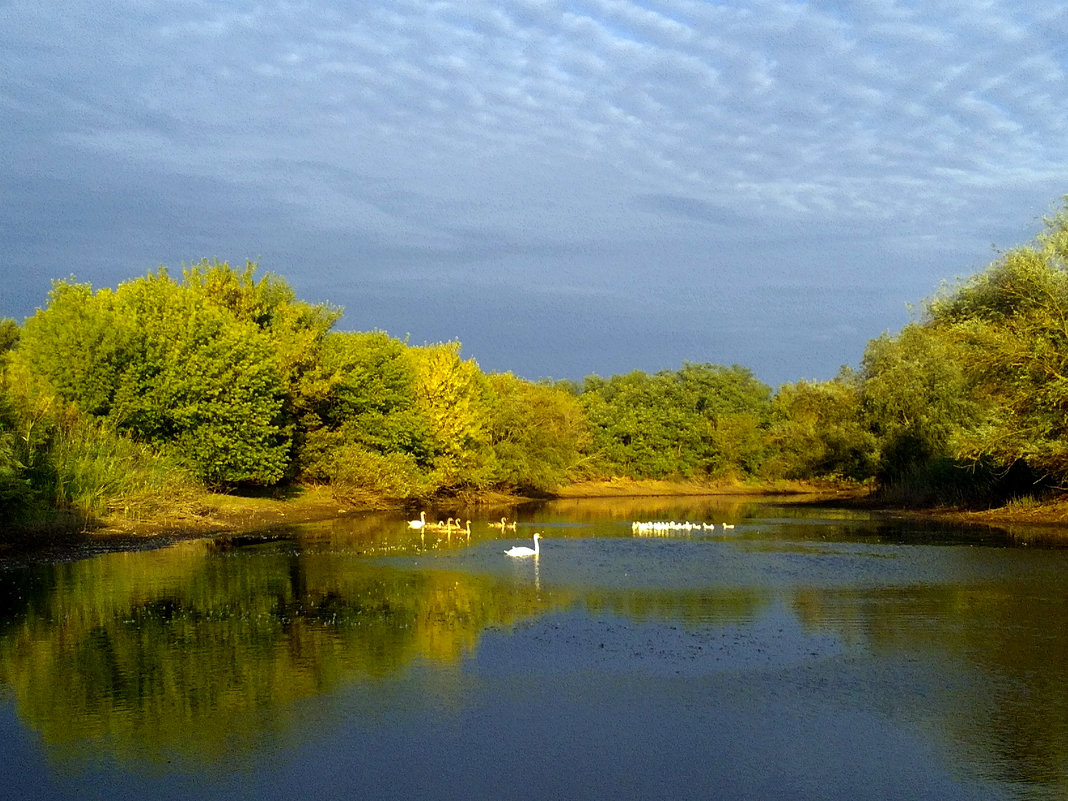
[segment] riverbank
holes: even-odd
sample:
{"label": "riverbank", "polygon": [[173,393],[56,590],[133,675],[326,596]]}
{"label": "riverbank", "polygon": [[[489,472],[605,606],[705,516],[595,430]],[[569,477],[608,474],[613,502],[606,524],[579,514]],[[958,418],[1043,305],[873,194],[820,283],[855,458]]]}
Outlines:
{"label": "riverbank", "polygon": [[[79,526],[82,534],[97,538],[210,536],[224,533],[260,530],[280,525],[312,522],[348,514],[389,509],[390,505],[372,501],[362,504],[337,500],[328,485],[306,485],[258,494],[226,494],[204,493],[184,501],[168,513],[142,518],[120,517]],[[864,497],[866,489],[839,484],[799,482],[762,483],[731,481],[708,483],[612,478],[603,480],[575,482],[539,499],[498,492],[484,492],[424,504],[429,508],[449,508],[459,506],[477,506],[492,510],[508,510],[533,500],[614,497],[654,497],[723,495],[742,496],[777,496],[794,501],[831,502]]]}
{"label": "riverbank", "polygon": [[[907,509],[886,507],[872,498],[870,487],[834,482],[766,482],[718,481],[709,483],[615,478],[576,482],[540,499],[558,499],[718,496],[774,497],[784,502],[863,507],[895,515],[916,517],[1011,530],[1025,536],[1068,540],[1068,496],[1047,502],[1019,502],[995,509],[978,511],[955,509]],[[328,519],[344,515],[389,508],[380,503],[360,505],[337,500],[328,485],[294,486],[269,493],[243,495],[206,493],[185,500],[171,512],[149,518],[120,517],[43,532],[28,532],[15,538],[24,544],[68,541],[73,536],[81,540],[148,542],[239,533]],[[510,513],[515,507],[537,499],[492,491],[425,505],[429,508],[473,506]]]}
{"label": "riverbank", "polygon": [[560,498],[697,496],[724,495],[746,495],[779,496],[796,500],[806,499],[810,500],[855,499],[866,497],[870,491],[867,487],[839,482],[805,482],[797,481],[751,482],[732,480],[723,480],[711,482],[688,482],[648,479],[639,480],[623,477],[579,482],[558,489],[552,496]]}
{"label": "riverbank", "polygon": [[[220,533],[259,530],[285,524],[311,522],[364,511],[381,511],[390,507],[381,503],[355,504],[336,499],[328,485],[293,486],[281,492],[247,495],[203,494],[195,502],[185,504],[180,512],[166,519],[146,520],[116,519],[93,530],[95,536],[153,535],[158,534],[204,536]],[[602,480],[577,482],[540,498],[490,491],[427,503],[427,508],[446,509],[458,506],[477,506],[492,510],[510,511],[519,505],[536,500],[617,497],[655,497],[724,495],[741,496],[777,496],[794,501],[829,502],[862,499],[867,493],[867,489],[839,484],[799,482],[760,483],[729,481],[706,483],[614,478]]]}

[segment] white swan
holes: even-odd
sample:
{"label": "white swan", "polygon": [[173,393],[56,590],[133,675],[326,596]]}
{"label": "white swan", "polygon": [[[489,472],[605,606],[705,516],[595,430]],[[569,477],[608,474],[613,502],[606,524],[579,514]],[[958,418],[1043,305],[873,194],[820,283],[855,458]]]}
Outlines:
{"label": "white swan", "polygon": [[534,548],[530,548],[525,546],[514,546],[504,552],[511,557],[539,556],[539,540],[541,535],[538,532],[533,535]]}
{"label": "white swan", "polygon": [[420,515],[420,519],[408,521],[408,524],[411,529],[422,529],[426,524],[426,515],[425,511],[421,511]]}

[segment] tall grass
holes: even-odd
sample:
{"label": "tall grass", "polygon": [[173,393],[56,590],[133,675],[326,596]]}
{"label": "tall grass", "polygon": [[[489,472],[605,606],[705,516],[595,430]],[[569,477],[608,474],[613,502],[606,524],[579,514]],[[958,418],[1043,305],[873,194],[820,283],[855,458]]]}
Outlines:
{"label": "tall grass", "polygon": [[159,455],[147,446],[118,433],[108,422],[74,413],[66,413],[59,422],[50,453],[54,485],[52,492],[55,506],[86,520],[118,517],[139,520],[180,508],[195,492],[197,485],[186,469],[172,458]]}
{"label": "tall grass", "polygon": [[409,455],[400,453],[380,454],[355,445],[349,445],[338,448],[331,483],[334,494],[339,499],[371,506],[390,501],[402,501],[430,494],[432,487],[428,480],[419,469],[414,458]]}

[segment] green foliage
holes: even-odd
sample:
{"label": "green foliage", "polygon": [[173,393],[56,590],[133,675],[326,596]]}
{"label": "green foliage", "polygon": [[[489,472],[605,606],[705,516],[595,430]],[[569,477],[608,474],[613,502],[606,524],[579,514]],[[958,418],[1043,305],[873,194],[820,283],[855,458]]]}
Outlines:
{"label": "green foliage", "polygon": [[162,509],[173,510],[192,494],[194,482],[179,462],[161,457],[147,446],[115,431],[107,420],[88,417],[70,408],[58,423],[52,454],[56,478],[55,503],[58,508],[68,510],[82,518],[103,518],[111,516],[138,518]]}
{"label": "green foliage", "polygon": [[1068,217],[1064,211],[1047,222],[1049,229],[1037,239],[1037,246],[1011,250],[984,272],[960,287],[955,294],[932,303],[932,325],[955,339],[961,354],[961,362],[973,384],[975,396],[985,411],[961,437],[958,446],[958,457],[974,462],[988,461],[1007,469],[1020,460],[1056,484],[1068,481],[1068,272],[1065,261],[1068,254]]}
{"label": "green foliage", "polygon": [[588,378],[580,397],[592,430],[593,448],[606,472],[640,478],[689,477],[715,477],[733,473],[752,474],[765,458],[762,433],[770,410],[770,390],[743,367],[686,363],[680,371],[663,371],[651,376],[639,371],[605,380],[595,377]]}
{"label": "green foliage", "polygon": [[277,322],[292,303],[291,293],[275,279],[253,282],[254,265],[237,275],[227,265],[205,263],[186,271],[184,284],[175,283],[164,268],[116,289],[93,292],[89,286],[56,281],[48,305],[27,321],[17,356],[37,374],[45,377],[58,396],[86,413],[104,417],[118,430],[185,459],[202,480],[216,487],[246,482],[270,485],[283,478],[289,463],[291,430],[282,413],[287,385],[282,375],[278,330],[289,330]]}
{"label": "green foliage", "polygon": [[862,376],[862,405],[879,449],[879,473],[882,480],[894,482],[934,461],[952,457],[955,438],[974,420],[979,410],[970,390],[970,382],[961,362],[959,349],[954,341],[932,326],[909,324],[896,339],[886,336],[870,342],[864,356]]}
{"label": "green foliage", "polygon": [[49,510],[55,509],[55,490],[57,479],[52,453],[57,409],[63,406],[47,389],[42,390],[34,376],[16,362],[5,367],[0,385],[0,439],[5,467],[4,474],[3,508],[10,520],[21,520],[35,516],[46,517]]}
{"label": "green foliage", "polygon": [[495,487],[547,492],[579,474],[704,479],[732,476],[869,479],[873,474],[900,493],[943,501],[1013,493],[1025,485],[1068,483],[1068,203],[1030,246],[1009,251],[982,273],[929,302],[925,318],[868,343],[858,374],[844,373],[833,381],[786,384],[774,395],[744,367],[686,363],[679,370],[587,378],[581,387],[530,383],[509,373],[486,376],[474,361],[461,359],[459,342],[413,347],[382,332],[333,333],[340,311],[299,301],[287,283],[247,262],[242,269],[207,260],[184,268],[178,282],[163,268],[109,290],[69,281],[54,282],[48,304],[23,324],[0,319],[0,507],[7,512],[50,506],[103,514],[149,501],[128,501],[166,491],[155,470],[178,459],[208,485],[273,484],[293,478],[331,482],[340,498],[393,501]]}
{"label": "green foliage", "polygon": [[406,452],[425,465],[429,460],[431,448],[429,422],[418,408],[415,397],[416,365],[408,346],[382,332],[332,334],[324,340],[319,368],[322,378],[316,400],[307,410],[315,416],[312,425],[320,425],[334,431],[348,429],[348,439],[377,452]]}
{"label": "green foliage", "polygon": [[337,448],[335,455],[336,459],[330,479],[334,495],[348,502],[368,506],[391,501],[402,501],[428,495],[433,488],[428,485],[426,476],[412,456],[398,452],[382,453],[369,450],[354,443],[344,443]]}
{"label": "green foliage", "polygon": [[25,474],[25,467],[21,459],[17,431],[20,423],[14,401],[4,381],[0,385],[0,515],[9,520],[21,518],[30,499],[32,488]]}
{"label": "green foliage", "polygon": [[318,364],[305,375],[299,451],[300,475],[307,480],[332,482],[337,494],[351,499],[362,484],[368,494],[381,498],[405,499],[426,493],[429,480],[422,473],[429,466],[433,447],[429,421],[415,403],[416,364],[406,344],[381,332],[359,333],[331,333],[322,340]]}
{"label": "green foliage", "polygon": [[870,425],[879,442],[880,477],[913,497],[960,503],[982,498],[991,502],[1068,480],[1068,205],[1050,219],[1034,245],[1017,248],[999,257],[989,268],[929,302],[925,321],[907,326],[897,338],[884,337],[869,344],[864,360],[863,406]]}
{"label": "green foliage", "polygon": [[772,422],[769,432],[770,459],[766,469],[768,475],[792,479],[839,478],[862,481],[872,478],[875,472],[876,441],[862,415],[861,398],[858,382],[851,372],[843,372],[836,380],[825,382],[801,382],[781,386],[773,401]]}
{"label": "green foliage", "polygon": [[47,522],[59,512],[87,521],[108,516],[136,517],[162,507],[172,508],[189,494],[192,482],[179,464],[161,458],[148,447],[118,433],[107,420],[87,415],[51,394],[50,389],[18,366],[8,369],[0,393],[0,506],[9,520]]}
{"label": "green foliage", "polygon": [[[279,390],[283,402],[279,423],[288,430],[297,432],[296,449],[300,444],[299,423],[317,401],[322,390],[322,361],[330,355],[323,353],[324,341],[341,315],[341,310],[325,304],[313,305],[296,299],[295,293],[285,281],[269,273],[257,279],[257,264],[248,261],[242,271],[234,270],[226,263],[204,260],[183,270],[182,288],[203,304],[216,307],[235,320],[253,326],[267,338],[279,381]],[[299,471],[298,461],[288,473]]]}
{"label": "green foliage", "polygon": [[415,390],[416,407],[427,420],[430,432],[431,452],[430,456],[432,485],[444,489],[481,489],[492,485],[496,469],[495,459],[490,443],[489,423],[490,415],[490,394],[487,379],[474,361],[461,359],[459,342],[424,346],[412,349],[416,369]]}
{"label": "green foliage", "polygon": [[18,344],[21,333],[20,329],[16,321],[10,318],[0,319],[0,358],[5,357],[7,353],[14,349]]}
{"label": "green foliage", "polygon": [[490,437],[497,464],[497,481],[509,486],[542,492],[554,489],[562,484],[582,461],[590,438],[585,416],[577,398],[566,388],[528,382],[509,373],[490,375],[491,401]]}
{"label": "green foliage", "polygon": [[71,281],[54,281],[46,308],[38,311],[26,321],[16,356],[32,368],[33,373],[48,380],[57,395],[90,414],[108,415],[124,368],[133,361],[132,346],[136,332],[130,319],[116,305],[115,295],[107,289],[94,293],[89,284],[78,284]]}

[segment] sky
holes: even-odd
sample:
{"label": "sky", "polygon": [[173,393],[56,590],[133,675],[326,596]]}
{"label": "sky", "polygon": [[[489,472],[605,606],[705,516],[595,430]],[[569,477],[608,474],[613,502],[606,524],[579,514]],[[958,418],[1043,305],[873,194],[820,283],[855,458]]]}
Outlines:
{"label": "sky", "polygon": [[901,329],[941,285],[981,271],[1002,251],[1029,242],[1068,192],[1068,7],[1059,0],[721,0],[589,0],[292,2],[219,0],[0,0],[0,316],[22,320],[46,304],[51,280],[70,277],[102,288],[209,257],[279,275],[306,301],[344,307],[338,330],[383,330],[414,345],[457,340],[485,372],[512,372],[531,381],[678,369],[686,362],[743,365],[769,385],[832,378],[843,365],[858,367],[869,340]]}

